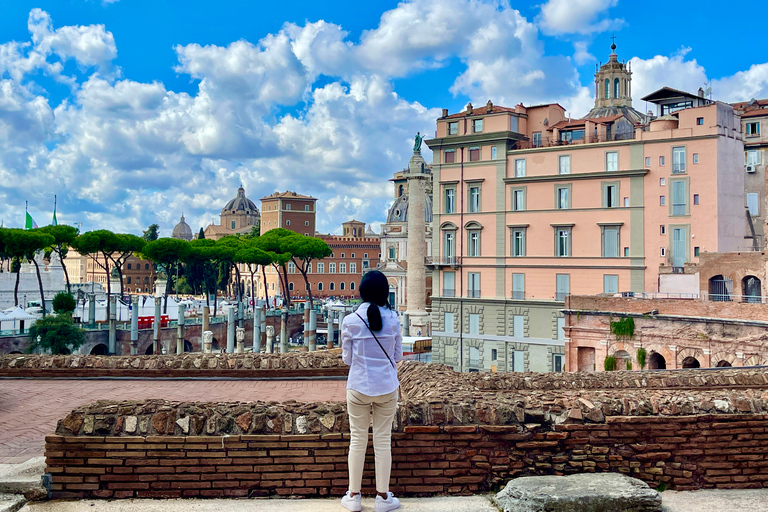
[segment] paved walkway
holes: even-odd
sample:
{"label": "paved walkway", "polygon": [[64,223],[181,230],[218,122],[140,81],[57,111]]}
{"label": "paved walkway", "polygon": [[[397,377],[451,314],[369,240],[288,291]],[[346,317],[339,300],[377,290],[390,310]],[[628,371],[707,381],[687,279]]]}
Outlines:
{"label": "paved walkway", "polygon": [[[337,499],[295,499],[183,500],[107,500],[58,501],[27,504],[20,512],[207,512],[212,510],[223,512],[344,512]],[[721,512],[725,510],[737,510],[741,512],[764,512],[768,507],[768,489],[753,490],[709,490],[686,492],[665,491],[662,495],[664,512]],[[419,498],[405,498],[401,500],[403,512],[496,512],[500,510],[491,504],[488,496]],[[363,512],[373,512],[373,498],[363,499]]]}
{"label": "paved walkway", "polygon": [[0,379],[0,463],[20,463],[44,453],[44,436],[54,432],[58,421],[74,408],[100,399],[123,400],[137,400],[153,398],[189,401],[239,401],[272,400],[281,401],[289,399],[300,401],[344,401],[346,380],[184,380],[118,380],[106,379],[58,380]]}

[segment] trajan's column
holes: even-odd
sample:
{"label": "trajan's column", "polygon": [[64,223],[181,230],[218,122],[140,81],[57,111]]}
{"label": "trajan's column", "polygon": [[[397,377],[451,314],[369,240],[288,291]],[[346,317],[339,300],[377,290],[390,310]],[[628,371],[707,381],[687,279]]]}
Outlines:
{"label": "trajan's column", "polygon": [[421,335],[427,335],[431,333],[430,324],[430,317],[426,309],[426,268],[425,264],[426,248],[424,217],[427,180],[431,180],[431,175],[425,170],[426,164],[421,155],[420,149],[423,137],[418,133],[415,139],[413,155],[409,161],[408,186],[408,227],[407,250],[407,304],[406,313],[409,319],[409,331],[410,336]]}

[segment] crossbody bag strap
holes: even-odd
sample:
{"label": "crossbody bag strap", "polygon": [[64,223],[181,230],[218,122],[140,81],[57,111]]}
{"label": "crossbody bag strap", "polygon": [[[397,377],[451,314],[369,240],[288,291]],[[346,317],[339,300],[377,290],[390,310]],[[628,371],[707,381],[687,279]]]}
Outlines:
{"label": "crossbody bag strap", "polygon": [[367,322],[356,312],[355,314],[359,317],[364,324],[369,330],[385,355],[388,359],[394,368],[396,369],[396,365],[382,345],[375,334],[372,330]]}

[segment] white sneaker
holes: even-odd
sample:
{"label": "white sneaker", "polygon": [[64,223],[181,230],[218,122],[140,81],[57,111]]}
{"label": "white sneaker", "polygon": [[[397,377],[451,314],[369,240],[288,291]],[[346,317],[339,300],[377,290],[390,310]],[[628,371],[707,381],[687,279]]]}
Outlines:
{"label": "white sneaker", "polygon": [[[341,505],[351,512],[359,512],[362,510],[361,499],[361,494],[359,491],[355,496],[351,496],[350,491],[347,491],[345,495],[341,500]],[[386,510],[392,510],[391,508]]]}
{"label": "white sneaker", "polygon": [[374,512],[388,512],[400,508],[400,502],[398,498],[394,497],[393,492],[388,492],[386,500],[377,494],[375,501]]}

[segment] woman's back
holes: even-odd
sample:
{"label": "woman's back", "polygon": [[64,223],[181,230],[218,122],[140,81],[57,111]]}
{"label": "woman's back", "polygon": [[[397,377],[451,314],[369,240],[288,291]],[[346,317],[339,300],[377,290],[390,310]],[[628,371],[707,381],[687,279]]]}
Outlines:
{"label": "woman's back", "polygon": [[402,359],[402,337],[400,333],[400,323],[397,314],[391,310],[379,307],[382,320],[382,329],[372,333],[368,327],[367,316],[368,307],[378,307],[365,302],[355,312],[345,316],[341,329],[342,359],[350,366],[347,387],[369,396],[375,396],[390,393],[398,388],[397,369],[392,365]]}

